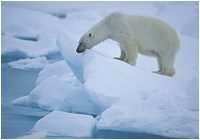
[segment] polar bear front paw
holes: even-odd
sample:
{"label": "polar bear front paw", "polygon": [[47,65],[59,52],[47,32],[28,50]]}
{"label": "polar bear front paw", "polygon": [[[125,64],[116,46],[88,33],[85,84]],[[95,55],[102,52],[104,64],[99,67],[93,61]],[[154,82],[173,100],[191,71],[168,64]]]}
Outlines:
{"label": "polar bear front paw", "polygon": [[120,60],[122,59],[118,57],[114,57],[114,59]]}

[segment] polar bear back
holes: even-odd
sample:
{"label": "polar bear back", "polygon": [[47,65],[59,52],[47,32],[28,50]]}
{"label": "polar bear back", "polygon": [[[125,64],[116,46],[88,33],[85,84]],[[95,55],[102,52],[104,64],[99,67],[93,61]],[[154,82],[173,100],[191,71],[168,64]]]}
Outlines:
{"label": "polar bear back", "polygon": [[[148,55],[147,53],[152,51],[160,53],[164,53],[167,51],[171,51],[172,49],[175,55],[178,52],[180,44],[179,38],[175,29],[165,22],[159,19],[153,17],[143,16],[137,16],[129,15],[119,11],[116,11],[111,13],[101,21],[105,23],[102,25],[106,25],[110,32],[110,38],[119,42],[124,42],[117,36],[121,34],[118,32],[124,31],[136,40],[138,44],[138,49],[139,53],[146,55]],[[107,22],[110,21],[112,22]]]}
{"label": "polar bear back", "polygon": [[165,22],[159,19],[153,17],[143,16],[134,16],[128,15],[128,21],[130,26],[131,26],[134,36],[134,37],[138,43],[139,49],[139,53],[143,53],[143,50],[147,51],[163,52],[164,53],[166,51],[171,51],[171,48],[175,54],[178,52],[180,44],[179,38],[175,29]]}

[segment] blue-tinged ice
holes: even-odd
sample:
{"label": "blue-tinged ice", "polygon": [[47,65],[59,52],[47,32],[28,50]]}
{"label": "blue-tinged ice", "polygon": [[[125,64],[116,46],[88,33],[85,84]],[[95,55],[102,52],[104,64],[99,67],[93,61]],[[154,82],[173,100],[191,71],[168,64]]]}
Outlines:
{"label": "blue-tinged ice", "polygon": [[63,136],[87,138],[91,138],[93,136],[94,128],[95,130],[96,119],[89,115],[78,114],[74,114],[65,112],[57,111],[53,111],[53,112],[49,114],[43,118],[38,121],[35,125],[30,132],[32,134],[40,132],[46,132],[46,135],[55,136]]}
{"label": "blue-tinged ice", "polygon": [[76,51],[77,45],[78,47],[78,42],[77,42],[70,37],[64,32],[63,32],[59,34],[57,38],[57,42],[56,40],[57,46],[58,46],[61,53],[66,62],[74,74],[78,79],[81,83],[85,83],[85,81],[83,77],[83,67],[82,54],[78,54]]}

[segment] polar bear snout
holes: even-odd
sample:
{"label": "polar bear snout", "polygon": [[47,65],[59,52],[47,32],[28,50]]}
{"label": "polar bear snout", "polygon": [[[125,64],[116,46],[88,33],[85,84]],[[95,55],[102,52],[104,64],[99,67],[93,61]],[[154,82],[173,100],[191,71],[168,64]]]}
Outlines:
{"label": "polar bear snout", "polygon": [[84,50],[85,52],[86,46],[84,43],[79,43],[79,44],[76,51],[78,53],[82,53]]}

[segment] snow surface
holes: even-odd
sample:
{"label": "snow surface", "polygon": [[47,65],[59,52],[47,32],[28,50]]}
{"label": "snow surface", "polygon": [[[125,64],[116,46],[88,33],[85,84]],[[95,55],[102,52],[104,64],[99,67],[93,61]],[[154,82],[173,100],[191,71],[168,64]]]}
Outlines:
{"label": "snow surface", "polygon": [[39,57],[35,58],[31,58],[33,59],[28,58],[26,59],[22,59],[15,61],[9,62],[8,64],[11,68],[20,69],[29,69],[33,68],[37,69],[41,69],[45,68],[45,65],[46,67],[49,63],[46,57]]}
{"label": "snow surface", "polygon": [[[197,32],[198,28],[199,10],[198,4],[194,2],[92,2],[74,2],[59,4],[53,8],[48,9],[47,7],[54,7],[52,2],[45,8],[45,2],[39,3],[25,2],[20,4],[21,7],[39,10],[37,11],[27,10],[19,8],[7,6],[10,2],[4,2],[2,8],[2,50],[1,54],[9,57],[9,53],[13,53],[12,57],[23,54],[26,58],[43,56],[60,51],[65,60],[54,63],[48,65],[39,73],[35,88],[31,91],[29,95],[14,100],[12,104],[21,106],[36,107],[54,112],[39,120],[33,129],[36,133],[32,132],[34,137],[38,134],[42,136],[50,134],[63,134],[68,137],[80,130],[75,128],[76,120],[70,120],[70,127],[74,131],[69,133],[62,130],[67,128],[62,125],[54,131],[43,122],[51,122],[49,125],[59,126],[60,119],[66,119],[60,114],[65,114],[67,119],[70,115],[76,116],[84,121],[84,115],[78,116],[81,114],[97,116],[96,118],[97,122],[94,126],[97,131],[106,130],[124,131],[134,133],[144,133],[158,135],[173,138],[199,138],[199,36]],[[156,74],[151,72],[158,69],[157,63],[155,58],[139,55],[137,61],[137,65],[134,67],[113,58],[119,56],[120,53],[118,45],[112,41],[106,41],[96,46],[91,50],[87,50],[81,54],[77,54],[75,51],[79,39],[81,35],[113,10],[120,10],[128,14],[153,16],[162,19],[174,27],[178,32],[181,44],[180,49],[177,55],[175,62],[176,73],[173,78]],[[39,11],[44,11],[49,13],[61,12],[66,11],[66,19],[60,20],[57,18]],[[92,138],[94,132],[91,130],[84,134]],[[22,66],[18,65],[22,68],[29,59],[25,59]],[[37,133],[42,130],[40,128],[46,128],[42,133]],[[12,2],[12,5],[18,5],[19,3]],[[52,120],[51,116],[58,116]],[[15,65],[21,60],[14,62]],[[35,64],[28,63],[34,66]],[[65,6],[67,9],[63,10]],[[41,127],[36,128],[37,125]],[[52,131],[50,133],[45,131]]]}
{"label": "snow surface", "polygon": [[180,33],[180,34],[192,37],[199,39],[199,16],[198,16],[194,18],[187,23],[186,24],[182,29]]}
{"label": "snow surface", "polygon": [[15,7],[5,6],[1,7],[2,11],[2,15],[1,34],[2,34],[1,38],[2,42],[1,47],[1,54],[6,54],[10,52],[19,51],[24,53],[28,56],[35,57],[48,54],[49,53],[53,52],[58,51],[56,44],[57,33],[61,30],[60,21],[56,18],[47,14],[35,11],[32,11]]}
{"label": "snow surface", "polygon": [[47,135],[63,136],[80,137],[84,137],[88,138],[92,137],[93,132],[95,129],[95,127],[96,119],[89,115],[75,114],[65,112],[57,111],[53,111],[53,112],[49,114],[43,118],[38,121],[30,132],[32,134],[40,132],[47,133]]}
{"label": "snow surface", "polygon": [[50,76],[48,77],[39,84],[35,89],[31,91],[30,95],[22,97],[13,101],[13,105],[17,105],[35,107],[51,111],[55,110],[59,110],[69,112],[80,113],[96,115],[100,113],[99,107],[98,109],[90,98],[88,94],[85,90],[83,86],[72,73],[68,73],[70,74],[65,74],[61,76],[55,75]]}

